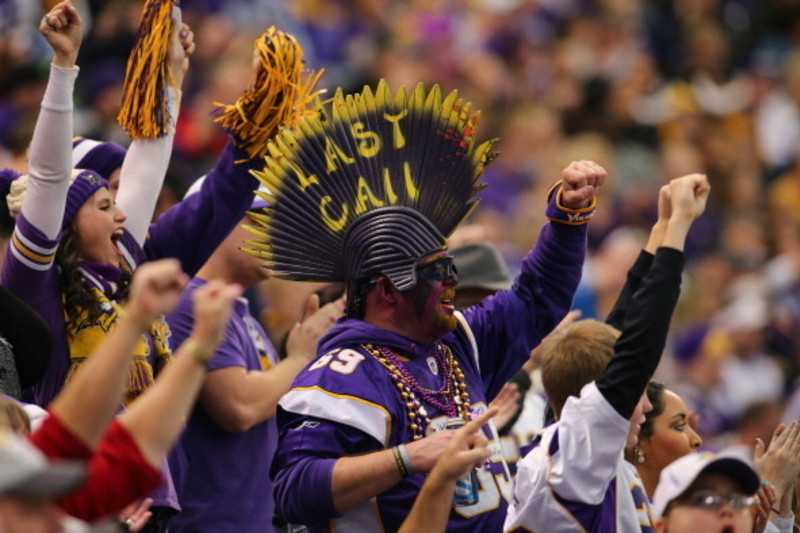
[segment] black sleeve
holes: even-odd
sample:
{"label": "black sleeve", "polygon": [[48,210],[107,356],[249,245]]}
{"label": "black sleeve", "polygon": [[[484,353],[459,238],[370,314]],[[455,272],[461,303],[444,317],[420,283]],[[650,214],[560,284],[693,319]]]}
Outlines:
{"label": "black sleeve", "polygon": [[634,294],[635,294],[653,262],[654,256],[643,249],[628,272],[626,282],[617,299],[605,322],[621,331],[624,324],[624,320]]}
{"label": "black sleeve", "polygon": [[11,345],[22,388],[30,387],[42,377],[49,364],[53,342],[53,337],[47,325],[36,312],[24,302],[12,294],[4,287],[0,287],[0,335]]}
{"label": "black sleeve", "polygon": [[663,351],[670,322],[680,291],[681,275],[684,263],[684,254],[678,250],[663,247],[658,249],[650,269],[632,298],[621,329],[622,333],[614,347],[614,355],[608,365],[604,376],[596,382],[598,389],[619,414],[625,418],[630,418],[640,398],[659,363]]}

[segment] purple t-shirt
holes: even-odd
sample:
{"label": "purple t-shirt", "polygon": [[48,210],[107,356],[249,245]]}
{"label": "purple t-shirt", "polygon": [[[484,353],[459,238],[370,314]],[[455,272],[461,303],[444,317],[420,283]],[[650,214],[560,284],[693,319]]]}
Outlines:
{"label": "purple t-shirt", "polygon": [[[403,365],[422,387],[435,390],[441,386],[441,372],[433,357],[437,343],[424,344],[355,319],[340,322],[320,341],[319,358],[298,375],[289,393],[281,401],[278,412],[281,441],[271,470],[275,481],[276,512],[293,524],[307,524],[312,532],[328,531],[393,532],[400,527],[424,481],[425,475],[413,475],[343,516],[336,512],[331,491],[331,477],[336,458],[383,450],[413,439],[408,414],[388,371],[362,347],[366,343],[385,347],[407,360]],[[523,363],[528,354],[568,311],[580,277],[585,247],[585,228],[551,223],[545,226],[534,249],[526,258],[512,289],[493,296],[465,312],[456,330],[441,339],[450,348],[465,375],[473,413],[483,412],[488,402]],[[447,532],[501,531],[512,487],[498,442],[486,426],[485,431],[493,453],[489,469],[479,470],[480,498],[476,505],[451,509]],[[446,416],[433,405],[424,403],[433,429],[443,425]]]}
{"label": "purple t-shirt", "polygon": [[[217,425],[198,402],[192,413],[181,441],[186,460],[180,496],[182,512],[170,522],[170,530],[175,532],[254,533],[269,533],[273,531],[271,523],[274,509],[269,469],[277,444],[277,426],[275,418],[264,421],[243,432],[230,432]],[[249,313],[246,301],[240,298],[235,304],[225,339],[208,367],[210,371],[236,366],[252,371],[267,369],[278,362],[276,352],[261,326]],[[184,292],[179,307],[168,317],[175,349],[191,332],[193,321],[192,294],[207,281],[195,277]]]}

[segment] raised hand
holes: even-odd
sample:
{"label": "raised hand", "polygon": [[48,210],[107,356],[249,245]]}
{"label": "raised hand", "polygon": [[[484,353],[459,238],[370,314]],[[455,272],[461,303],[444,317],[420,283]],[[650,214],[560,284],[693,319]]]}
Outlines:
{"label": "raised hand", "polygon": [[344,313],[344,297],[329,303],[321,308],[319,306],[319,297],[313,293],[307,300],[302,321],[296,324],[290,332],[286,345],[287,357],[300,357],[309,362],[316,357],[318,341],[336,322]]}
{"label": "raised hand", "polygon": [[607,176],[606,170],[594,161],[582,160],[573,162],[562,171],[561,206],[574,210],[585,208],[589,206],[599,187],[602,186]]}
{"label": "raised hand", "polygon": [[183,289],[188,282],[188,277],[183,273],[177,260],[171,259],[166,259],[143,264],[137,269],[133,277],[126,310],[142,327],[148,327],[152,321],[160,315],[171,311],[177,304]]}
{"label": "raised hand", "polygon": [[497,408],[498,412],[493,421],[496,427],[499,429],[504,427],[520,409],[518,402],[520,398],[520,393],[517,384],[513,383],[506,383],[496,397],[489,403],[489,408]]}
{"label": "raised hand", "polygon": [[672,214],[671,219],[675,216],[681,217],[692,221],[699,217],[705,209],[710,189],[708,181],[705,175],[701,174],[691,174],[670,181],[669,186],[670,206]]}
{"label": "raised hand", "polygon": [[[692,223],[704,212],[707,203],[710,187],[705,174],[690,174],[670,181],[668,194],[670,206],[670,215],[661,245],[666,247],[670,247],[680,250],[684,250],[685,240]],[[660,194],[660,205],[663,199]]]}
{"label": "raised hand", "polygon": [[195,50],[194,33],[188,25],[177,20],[173,19],[173,29],[170,41],[167,58],[170,70],[177,86],[180,87],[187,72],[189,67],[189,59]]}
{"label": "raised hand", "polygon": [[67,68],[74,67],[82,39],[82,21],[75,7],[67,0],[58,4],[49,11],[42,19],[39,27],[40,31],[54,52],[53,64],[58,67]]}
{"label": "raised hand", "polygon": [[757,438],[754,455],[754,464],[761,477],[774,485],[780,497],[793,487],[794,483],[800,475],[800,423],[793,422],[787,426],[782,424],[777,427],[766,450],[763,442]]}

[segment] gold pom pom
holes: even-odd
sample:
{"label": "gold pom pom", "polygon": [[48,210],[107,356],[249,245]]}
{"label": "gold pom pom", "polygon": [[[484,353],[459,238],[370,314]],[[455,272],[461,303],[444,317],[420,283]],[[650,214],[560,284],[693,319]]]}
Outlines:
{"label": "gold pom pom", "polygon": [[248,153],[251,159],[264,157],[268,152],[267,142],[283,127],[292,127],[303,117],[314,113],[313,102],[322,91],[313,91],[323,71],[312,73],[304,69],[302,48],[293,36],[271,27],[254,42],[257,66],[245,92],[231,105],[218,104],[216,122],[235,136],[238,147]]}
{"label": "gold pom pom", "polygon": [[166,90],[168,85],[175,86],[166,62],[173,25],[173,7],[178,15],[177,0],[146,0],[136,42],[128,61],[123,90],[122,105],[117,120],[131,138],[155,138],[163,136],[169,131],[170,119],[168,110]]}

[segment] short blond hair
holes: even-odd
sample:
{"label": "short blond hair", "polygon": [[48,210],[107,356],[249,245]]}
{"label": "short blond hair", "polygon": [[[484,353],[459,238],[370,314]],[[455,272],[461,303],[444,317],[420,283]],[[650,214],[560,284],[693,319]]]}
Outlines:
{"label": "short blond hair", "polygon": [[576,322],[558,330],[545,340],[541,347],[542,357],[542,380],[549,402],[558,418],[562,409],[569,396],[579,396],[581,389],[587,384],[603,376],[607,365],[614,353],[614,345],[621,332],[605,323],[590,319]]}

